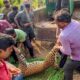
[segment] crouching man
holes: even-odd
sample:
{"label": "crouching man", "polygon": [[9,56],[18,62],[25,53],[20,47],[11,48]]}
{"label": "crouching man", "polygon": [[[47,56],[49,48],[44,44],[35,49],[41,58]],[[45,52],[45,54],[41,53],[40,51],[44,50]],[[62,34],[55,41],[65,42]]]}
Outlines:
{"label": "crouching man", "polygon": [[33,48],[31,43],[27,36],[27,34],[23,31],[19,29],[15,29],[10,28],[6,29],[5,33],[6,32],[9,36],[10,34],[14,39],[15,37],[16,42],[20,44],[19,45],[23,43],[25,48],[28,48],[29,52],[31,57],[34,57]]}
{"label": "crouching man", "polygon": [[14,42],[15,41],[11,39],[13,38],[0,38],[0,80],[23,80],[23,75],[21,74],[21,70],[17,68],[9,63],[4,61],[4,59],[8,57],[11,53],[13,50]]}

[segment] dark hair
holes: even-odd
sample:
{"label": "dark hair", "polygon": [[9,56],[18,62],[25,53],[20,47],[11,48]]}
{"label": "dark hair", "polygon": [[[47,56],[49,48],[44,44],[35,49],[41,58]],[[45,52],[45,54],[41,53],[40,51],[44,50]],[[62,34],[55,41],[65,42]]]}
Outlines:
{"label": "dark hair", "polygon": [[1,38],[0,39],[0,49],[5,50],[13,45],[15,45],[15,42],[12,38],[8,37],[5,38],[5,37]]}
{"label": "dark hair", "polygon": [[18,7],[17,6],[13,6],[12,9],[13,11],[17,11],[18,9]]}
{"label": "dark hair", "polygon": [[3,0],[4,5],[5,4],[9,2],[8,0]]}
{"label": "dark hair", "polygon": [[30,4],[25,4],[25,8],[30,8]]}
{"label": "dark hair", "polygon": [[58,11],[58,12],[55,16],[55,20],[59,21],[60,22],[65,22],[70,23],[71,21],[71,16],[69,12],[70,11],[65,10],[62,10]]}
{"label": "dark hair", "polygon": [[11,35],[15,34],[15,30],[12,28],[7,28],[5,31],[5,33]]}

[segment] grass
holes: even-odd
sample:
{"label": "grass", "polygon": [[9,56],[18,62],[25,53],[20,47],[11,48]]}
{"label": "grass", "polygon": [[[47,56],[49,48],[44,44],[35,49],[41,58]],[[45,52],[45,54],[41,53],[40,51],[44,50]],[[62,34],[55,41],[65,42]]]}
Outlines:
{"label": "grass", "polygon": [[51,74],[55,74],[57,70],[52,68],[51,68],[47,69],[47,70],[37,74],[27,77],[25,80],[49,80],[49,78],[53,75]]}
{"label": "grass", "polygon": [[[61,69],[57,69],[52,67],[50,68],[49,68],[46,70],[40,73],[36,74],[30,76],[25,78],[25,80],[62,80],[63,78],[63,71]],[[43,61],[45,59],[41,58],[28,58],[27,60],[28,62],[39,61]],[[13,62],[13,61],[12,57],[10,61]],[[14,64],[17,66],[19,64]]]}

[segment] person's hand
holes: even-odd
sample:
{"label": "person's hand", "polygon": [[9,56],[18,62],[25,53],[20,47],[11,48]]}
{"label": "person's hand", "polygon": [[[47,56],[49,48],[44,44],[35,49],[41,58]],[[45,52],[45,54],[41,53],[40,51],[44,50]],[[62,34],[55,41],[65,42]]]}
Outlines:
{"label": "person's hand", "polygon": [[57,45],[61,46],[61,44],[58,38],[57,40]]}
{"label": "person's hand", "polygon": [[30,23],[25,23],[24,26],[26,27],[32,25],[31,21]]}
{"label": "person's hand", "polygon": [[54,49],[60,49],[61,46],[56,45],[55,44]]}
{"label": "person's hand", "polygon": [[12,75],[17,75],[21,73],[21,70],[18,68],[13,68],[9,69],[9,70]]}
{"label": "person's hand", "polygon": [[13,47],[13,48],[17,54],[20,54],[21,50],[20,52],[20,49],[19,49],[14,46]]}

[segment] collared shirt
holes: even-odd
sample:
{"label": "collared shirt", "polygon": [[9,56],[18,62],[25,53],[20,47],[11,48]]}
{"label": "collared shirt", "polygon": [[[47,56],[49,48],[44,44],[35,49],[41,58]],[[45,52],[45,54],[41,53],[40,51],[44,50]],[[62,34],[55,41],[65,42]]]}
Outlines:
{"label": "collared shirt", "polygon": [[0,20],[0,32],[3,33],[4,32],[6,28],[12,28],[12,27],[7,20]]}
{"label": "collared shirt", "polygon": [[0,80],[11,80],[9,71],[8,70],[6,66],[6,64],[2,59],[0,62]]}
{"label": "collared shirt", "polygon": [[80,61],[80,23],[74,20],[72,20],[70,24],[63,29],[60,34],[59,38],[61,45],[62,45],[60,49],[63,54],[69,55],[72,60],[75,60]]}

